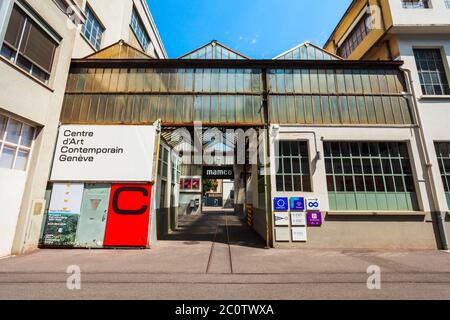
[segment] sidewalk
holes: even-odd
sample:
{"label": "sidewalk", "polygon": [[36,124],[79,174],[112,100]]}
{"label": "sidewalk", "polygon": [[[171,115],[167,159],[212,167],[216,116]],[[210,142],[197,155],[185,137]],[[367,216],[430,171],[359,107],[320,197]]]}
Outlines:
{"label": "sidewalk", "polygon": [[[179,242],[162,242],[154,250],[134,251],[43,250],[24,256],[0,260],[0,299],[24,298],[29,299],[69,299],[73,298],[92,299],[112,299],[121,298],[144,299],[348,299],[408,298],[427,299],[450,299],[450,253],[434,251],[401,252],[341,250],[269,250],[237,246],[231,246],[233,273],[228,269],[228,261],[220,253],[207,272],[211,243],[187,244]],[[372,292],[366,288],[367,268],[372,265],[378,265],[382,271],[382,290]],[[82,290],[72,292],[66,288],[67,268],[70,264],[81,267]]]}

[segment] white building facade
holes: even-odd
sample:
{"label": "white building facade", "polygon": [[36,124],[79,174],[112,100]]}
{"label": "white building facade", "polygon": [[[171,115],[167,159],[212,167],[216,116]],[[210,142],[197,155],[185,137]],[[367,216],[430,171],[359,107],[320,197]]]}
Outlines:
{"label": "white building facade", "polygon": [[59,120],[71,59],[91,54],[123,39],[128,41],[153,58],[165,58],[166,55],[146,2],[139,0],[116,1],[96,0],[55,0],[49,1],[27,0],[0,0],[0,88],[0,159],[0,218],[2,223],[0,235],[0,256],[23,253],[37,248],[41,231],[43,215],[46,206],[45,195],[58,130]]}

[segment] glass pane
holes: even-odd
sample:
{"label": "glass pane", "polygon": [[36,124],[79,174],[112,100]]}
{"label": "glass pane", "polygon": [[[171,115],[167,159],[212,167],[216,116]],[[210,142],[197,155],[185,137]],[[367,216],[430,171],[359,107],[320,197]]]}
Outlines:
{"label": "glass pane", "polygon": [[8,147],[9,146],[4,146],[3,151],[0,157],[0,168],[12,168],[14,160],[14,156],[15,154],[16,148]]}
{"label": "glass pane", "polygon": [[0,116],[0,140],[3,140],[4,134],[5,131],[7,118],[1,115]]}
{"label": "glass pane", "polygon": [[21,142],[19,143],[23,146],[30,147],[34,137],[34,128],[30,126],[24,124],[23,126]]}
{"label": "glass pane", "polygon": [[19,141],[21,129],[21,123],[15,120],[11,119],[9,119],[7,127],[6,141],[12,143],[17,144]]}
{"label": "glass pane", "polygon": [[27,167],[29,156],[29,151],[19,150],[16,161],[14,170],[15,169],[17,170],[21,170],[25,171]]}

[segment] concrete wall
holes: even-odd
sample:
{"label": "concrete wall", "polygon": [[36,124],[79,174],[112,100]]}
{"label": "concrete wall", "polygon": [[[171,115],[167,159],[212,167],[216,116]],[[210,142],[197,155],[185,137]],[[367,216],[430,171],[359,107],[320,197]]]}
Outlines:
{"label": "concrete wall", "polygon": [[398,27],[403,26],[403,27],[414,26],[413,33],[419,33],[423,30],[426,31],[425,26],[434,26],[435,29],[440,29],[436,26],[440,25],[449,27],[450,15],[450,10],[446,6],[444,0],[431,0],[432,8],[426,9],[406,9],[402,7],[402,1],[394,0],[389,0],[389,4],[393,21],[394,27]]}
{"label": "concrete wall", "polygon": [[[148,7],[145,1],[137,0],[92,0],[88,1],[89,5],[95,13],[105,28],[102,41],[101,48],[104,48],[122,40],[129,43],[138,48],[141,48],[130,26],[133,6],[136,8],[151,40],[151,44],[146,52],[154,58],[166,58],[167,56],[161,40]],[[81,29],[77,34],[73,58],[82,58],[95,52],[95,49],[84,36]],[[86,6],[86,0],[83,0],[83,11]]]}
{"label": "concrete wall", "polygon": [[[298,196],[319,198],[321,205],[321,209],[325,216],[324,226],[317,228],[308,228],[308,241],[304,243],[276,243],[274,247],[281,247],[292,246],[306,248],[362,248],[409,249],[437,249],[437,243],[433,220],[430,214],[430,202],[424,174],[423,156],[417,144],[417,129],[412,127],[359,128],[351,127],[285,127],[278,129],[272,130],[271,139],[290,140],[302,140],[308,142],[310,155],[313,192],[297,192],[293,193],[277,192],[275,180],[272,178],[272,197],[287,196],[287,197]],[[377,212],[348,212],[336,213],[330,212],[326,178],[325,163],[323,156],[319,159],[316,158],[314,135],[310,133],[298,133],[298,131],[308,131],[315,132],[317,136],[318,151],[323,155],[323,141],[405,141],[408,145],[420,208],[420,212],[395,212],[391,213]],[[275,144],[272,140],[270,153],[273,157]],[[275,159],[271,158],[271,167],[275,163]]]}

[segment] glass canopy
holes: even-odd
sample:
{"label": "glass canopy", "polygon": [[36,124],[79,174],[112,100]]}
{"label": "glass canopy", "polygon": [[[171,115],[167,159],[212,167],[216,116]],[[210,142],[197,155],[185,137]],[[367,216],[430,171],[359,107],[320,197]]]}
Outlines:
{"label": "glass canopy", "polygon": [[197,49],[180,57],[179,59],[194,59],[215,60],[249,60],[249,58],[223,45],[216,41],[212,41],[212,42]]}
{"label": "glass canopy", "polygon": [[285,52],[281,54],[274,58],[274,60],[343,60],[341,57],[334,55],[319,47],[309,42],[306,42]]}

